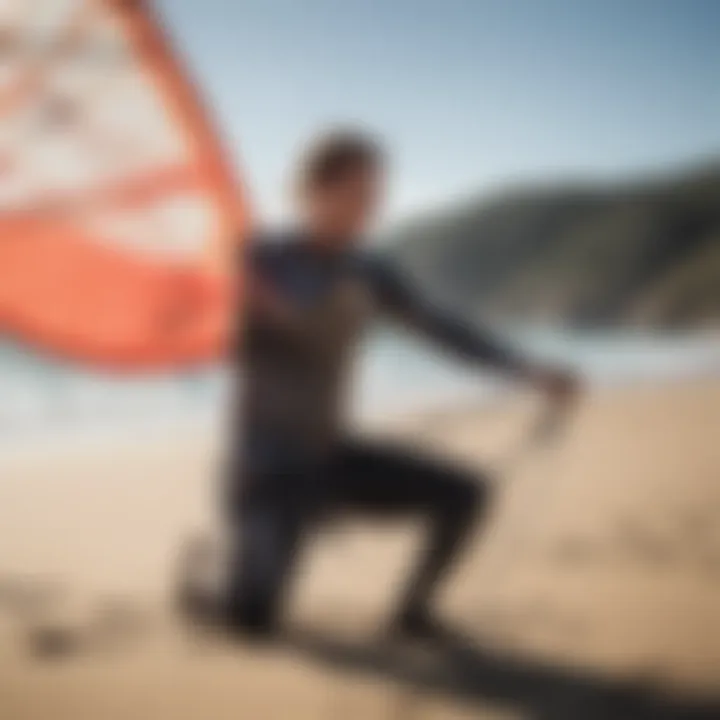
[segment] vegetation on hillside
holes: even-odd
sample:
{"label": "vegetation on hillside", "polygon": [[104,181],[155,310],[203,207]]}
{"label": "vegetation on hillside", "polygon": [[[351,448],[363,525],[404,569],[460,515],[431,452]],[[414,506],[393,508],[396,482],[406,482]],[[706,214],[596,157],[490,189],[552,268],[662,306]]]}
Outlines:
{"label": "vegetation on hillside", "polygon": [[389,239],[390,251],[437,295],[475,317],[530,322],[558,321],[577,326],[695,327],[720,324],[720,164],[673,176],[635,182],[616,187],[581,185],[516,190],[491,199],[472,200],[447,211],[412,221],[397,229]]}

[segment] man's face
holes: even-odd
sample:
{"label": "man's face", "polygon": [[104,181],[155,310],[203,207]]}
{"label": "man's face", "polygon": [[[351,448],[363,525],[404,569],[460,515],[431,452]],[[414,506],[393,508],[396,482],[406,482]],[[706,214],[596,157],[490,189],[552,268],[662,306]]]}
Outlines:
{"label": "man's face", "polygon": [[307,208],[312,226],[328,235],[351,241],[357,239],[370,227],[377,217],[383,199],[385,178],[381,169],[377,167],[361,167],[347,172],[344,176],[326,187],[318,189],[310,194]]}

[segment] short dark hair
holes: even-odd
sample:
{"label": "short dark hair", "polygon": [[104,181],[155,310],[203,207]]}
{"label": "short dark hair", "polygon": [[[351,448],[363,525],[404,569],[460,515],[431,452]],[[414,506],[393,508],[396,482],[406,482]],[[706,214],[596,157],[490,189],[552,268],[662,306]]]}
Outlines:
{"label": "short dark hair", "polygon": [[318,136],[308,146],[299,164],[296,180],[298,188],[302,193],[327,187],[342,179],[348,174],[358,170],[380,168],[385,163],[385,154],[378,141],[365,132],[351,129],[340,129],[326,132]]}

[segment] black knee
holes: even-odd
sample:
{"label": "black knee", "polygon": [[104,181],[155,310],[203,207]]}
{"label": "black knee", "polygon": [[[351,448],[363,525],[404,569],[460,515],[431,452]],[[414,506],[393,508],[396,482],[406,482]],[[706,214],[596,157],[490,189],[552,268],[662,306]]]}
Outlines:
{"label": "black knee", "polygon": [[485,512],[489,502],[489,485],[484,479],[469,475],[457,475],[449,485],[447,497],[446,512],[452,518],[453,522],[464,525],[477,521]]}
{"label": "black knee", "polygon": [[276,598],[269,596],[250,596],[241,592],[227,597],[225,609],[226,620],[230,628],[239,633],[257,637],[270,635],[276,630],[277,620]]}

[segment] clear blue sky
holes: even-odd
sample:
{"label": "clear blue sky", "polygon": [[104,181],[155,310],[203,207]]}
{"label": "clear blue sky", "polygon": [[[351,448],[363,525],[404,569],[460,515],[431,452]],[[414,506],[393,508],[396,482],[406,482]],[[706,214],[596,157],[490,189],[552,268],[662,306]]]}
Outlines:
{"label": "clear blue sky", "polygon": [[396,168],[390,218],[429,204],[437,205],[456,195],[488,190],[518,178],[534,179],[566,175],[610,176],[703,159],[720,150],[720,0],[164,0],[158,4],[174,37],[184,51],[250,184],[255,199],[264,215],[276,216],[284,204],[289,166],[301,142],[321,126],[338,122],[362,122],[382,134],[394,153]]}

